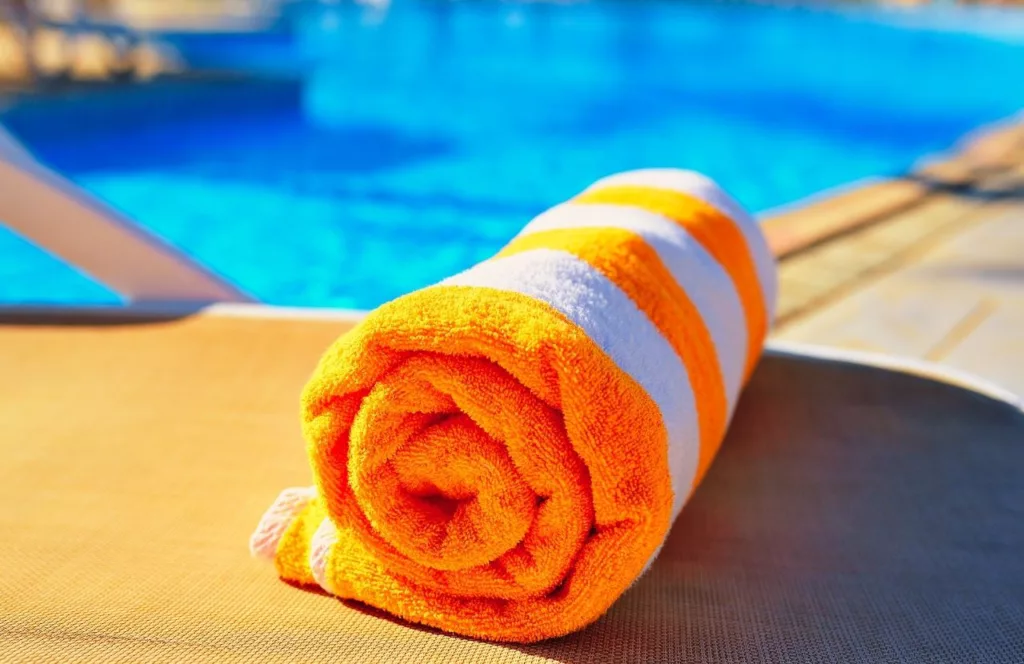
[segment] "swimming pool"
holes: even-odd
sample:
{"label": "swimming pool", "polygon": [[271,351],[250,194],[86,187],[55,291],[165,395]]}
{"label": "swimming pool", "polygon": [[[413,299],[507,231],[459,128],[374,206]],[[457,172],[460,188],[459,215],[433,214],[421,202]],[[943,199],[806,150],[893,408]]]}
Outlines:
{"label": "swimming pool", "polygon": [[[1024,107],[1024,33],[999,16],[968,32],[948,29],[965,25],[940,13],[845,12],[746,5],[642,1],[553,4],[397,2],[384,14],[344,4],[306,10],[284,31],[247,40],[181,38],[182,54],[199,63],[243,66],[254,74],[249,82],[163,86],[47,100],[28,100],[0,114],[0,119],[45,161],[262,300],[274,304],[366,308],[447,276],[493,253],[535,213],[572,195],[599,177],[625,168],[682,166],[709,173],[752,210],[761,211],[858,178],[901,171],[923,154],[944,149],[966,131]],[[117,301],[114,295],[7,232],[0,231],[0,302],[97,303]]]}

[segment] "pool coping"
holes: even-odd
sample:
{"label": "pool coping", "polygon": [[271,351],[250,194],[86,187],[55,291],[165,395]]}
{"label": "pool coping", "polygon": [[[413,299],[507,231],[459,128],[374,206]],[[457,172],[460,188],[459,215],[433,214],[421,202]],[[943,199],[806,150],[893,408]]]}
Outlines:
{"label": "pool coping", "polygon": [[807,198],[768,211],[760,216],[769,245],[777,259],[781,261],[879,222],[924,203],[934,193],[956,191],[968,186],[980,176],[1005,165],[1007,157],[1024,145],[1024,111],[970,131],[945,152],[924,157],[904,175],[866,178],[815,194]]}

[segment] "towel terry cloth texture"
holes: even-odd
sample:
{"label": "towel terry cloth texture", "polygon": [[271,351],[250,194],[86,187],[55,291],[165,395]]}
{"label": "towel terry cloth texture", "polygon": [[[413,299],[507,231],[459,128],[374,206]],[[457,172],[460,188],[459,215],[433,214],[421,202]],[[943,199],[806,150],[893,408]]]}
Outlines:
{"label": "towel terry cloth texture", "polygon": [[250,542],[253,554],[273,561],[281,578],[369,604],[405,619],[453,633],[489,640],[531,642],[571,633],[595,621],[652,564],[674,520],[714,459],[743,385],[758,359],[773,315],[776,287],[775,264],[755,220],[708,178],[685,170],[642,170],[604,178],[573,199],[538,216],[496,256],[442,282],[381,306],[326,351],[302,395],[302,426],[316,486],[285,490],[264,516]]}

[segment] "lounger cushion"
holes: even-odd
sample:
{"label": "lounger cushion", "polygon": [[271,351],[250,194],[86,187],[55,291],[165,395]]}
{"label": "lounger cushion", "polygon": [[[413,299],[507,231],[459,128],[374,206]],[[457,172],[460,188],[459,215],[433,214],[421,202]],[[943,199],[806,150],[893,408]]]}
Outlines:
{"label": "lounger cushion", "polygon": [[247,554],[250,527],[281,486],[310,481],[299,441],[298,393],[322,350],[345,326],[345,322],[252,319],[199,315],[180,319],[103,324],[7,317],[0,329],[0,658],[15,661],[145,661],[622,662],[965,661],[1018,663],[1024,659],[1024,480],[1024,415],[1012,405],[951,384],[868,366],[789,355],[766,356],[742,399],[728,438],[704,483],[680,516],[656,564],[596,625],[574,636],[526,647],[482,643],[404,624],[359,605],[287,587]]}

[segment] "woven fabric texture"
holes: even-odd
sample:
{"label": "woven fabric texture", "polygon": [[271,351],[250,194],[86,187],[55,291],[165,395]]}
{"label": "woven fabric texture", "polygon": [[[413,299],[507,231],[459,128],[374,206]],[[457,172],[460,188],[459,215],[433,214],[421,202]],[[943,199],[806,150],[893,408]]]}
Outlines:
{"label": "woven fabric texture", "polygon": [[408,625],[367,608],[278,583],[245,550],[246,535],[282,482],[308,483],[309,471],[300,455],[296,396],[324,347],[345,327],[340,323],[199,316],[178,321],[102,326],[0,324],[0,519],[6,538],[0,549],[0,662],[256,661],[409,662],[1007,662],[1024,662],[1024,480],[1024,414],[1008,405],[953,386],[874,368],[791,357],[766,355],[742,398],[731,431],[703,484],[685,507],[652,569],[596,624],[572,636],[525,647],[483,643]]}

